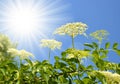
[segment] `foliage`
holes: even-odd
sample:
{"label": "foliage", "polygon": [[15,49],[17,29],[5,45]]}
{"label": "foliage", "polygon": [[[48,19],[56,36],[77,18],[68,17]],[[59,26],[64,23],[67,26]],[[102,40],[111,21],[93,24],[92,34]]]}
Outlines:
{"label": "foliage", "polygon": [[[54,56],[55,61],[54,64],[51,64],[49,60],[37,61],[39,60],[34,61],[29,59],[30,56],[34,56],[31,53],[24,50],[17,50],[13,44],[9,39],[8,37],[2,34],[0,36],[0,60],[1,58],[0,65],[0,84],[120,84],[120,64],[111,62],[106,59],[109,55],[109,52],[114,52],[118,54],[116,55],[120,55],[120,50],[118,47],[119,44],[118,43],[110,44],[110,42],[106,42],[102,47],[100,46],[99,42],[85,43],[84,46],[85,48],[83,49],[69,48],[62,52],[61,51],[61,56]],[[52,49],[58,48],[58,46],[61,47],[61,43],[58,42],[54,40],[46,40],[42,41],[42,46]],[[87,65],[85,64],[84,63],[83,59],[86,59],[90,61]],[[103,33],[101,33],[100,38],[105,34]],[[19,57],[19,59],[14,59],[17,57]],[[12,58],[13,59],[8,59],[8,58]],[[99,38],[99,34],[98,37],[96,38]],[[53,48],[50,47],[52,46]]]}

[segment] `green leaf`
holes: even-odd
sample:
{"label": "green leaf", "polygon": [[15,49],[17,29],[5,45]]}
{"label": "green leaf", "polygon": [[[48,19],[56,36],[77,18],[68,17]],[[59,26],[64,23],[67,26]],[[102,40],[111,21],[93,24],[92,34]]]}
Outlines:
{"label": "green leaf", "polygon": [[85,83],[83,84],[93,84],[92,80],[90,78],[86,77],[85,78],[84,77],[82,81]]}
{"label": "green leaf", "polygon": [[72,84],[72,81],[69,77],[69,84]]}
{"label": "green leaf", "polygon": [[93,66],[91,65],[87,66],[87,69],[91,70],[92,68],[93,70]]}
{"label": "green leaf", "polygon": [[78,79],[76,79],[72,81],[76,84],[84,84],[84,82]]}
{"label": "green leaf", "polygon": [[120,57],[120,50],[116,49],[115,51]]}
{"label": "green leaf", "polygon": [[99,58],[103,59],[107,57],[106,55],[99,56],[101,57]]}
{"label": "green leaf", "polygon": [[56,61],[59,61],[61,59],[57,56],[54,57]]}
{"label": "green leaf", "polygon": [[97,52],[96,50],[92,52],[92,56],[94,56],[97,60],[99,57],[99,55],[98,50]]}
{"label": "green leaf", "polygon": [[88,43],[86,43],[83,45],[91,48],[93,48],[93,45]]}
{"label": "green leaf", "polygon": [[49,61],[47,60],[45,60],[41,63],[44,65],[49,64]]}
{"label": "green leaf", "polygon": [[118,43],[114,43],[113,45],[113,49],[117,49],[118,45]]}
{"label": "green leaf", "polygon": [[56,80],[51,78],[48,80],[48,84],[58,84]]}
{"label": "green leaf", "polygon": [[98,44],[94,42],[92,42],[92,43],[95,49],[96,48],[97,49],[98,48]]}
{"label": "green leaf", "polygon": [[105,45],[105,49],[108,49],[110,46],[110,42],[107,42]]}
{"label": "green leaf", "polygon": [[63,58],[66,57],[67,53],[66,52],[62,52],[61,54]]}
{"label": "green leaf", "polygon": [[92,51],[90,49],[86,49],[85,47],[84,51]]}
{"label": "green leaf", "polygon": [[64,77],[63,76],[59,76],[60,84],[66,84],[67,83],[68,84],[68,80]]}

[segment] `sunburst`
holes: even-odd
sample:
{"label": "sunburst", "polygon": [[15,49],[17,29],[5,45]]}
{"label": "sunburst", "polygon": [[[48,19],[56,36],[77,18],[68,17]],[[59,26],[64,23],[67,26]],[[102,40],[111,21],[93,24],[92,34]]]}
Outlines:
{"label": "sunburst", "polygon": [[34,44],[37,44],[38,46],[39,39],[43,37],[47,38],[47,34],[50,35],[47,33],[51,33],[53,30],[56,24],[62,24],[60,23],[65,22],[66,18],[63,14],[64,14],[63,12],[66,7],[68,7],[68,5],[62,3],[61,1],[57,0],[23,0],[1,0],[0,3],[0,28],[1,26],[0,32],[7,34],[13,41],[17,41],[19,44],[19,48],[24,48],[28,49],[28,47],[32,50]]}

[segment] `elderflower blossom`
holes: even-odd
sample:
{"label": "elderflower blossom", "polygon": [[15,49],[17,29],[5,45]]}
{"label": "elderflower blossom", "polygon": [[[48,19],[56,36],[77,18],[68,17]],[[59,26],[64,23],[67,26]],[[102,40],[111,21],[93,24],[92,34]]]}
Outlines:
{"label": "elderflower blossom", "polygon": [[98,30],[94,32],[89,35],[91,36],[95,39],[96,39],[101,42],[104,38],[105,40],[109,34],[106,30]]}
{"label": "elderflower blossom", "polygon": [[75,23],[68,23],[65,25],[64,25],[57,29],[56,30],[54,33],[54,34],[65,35],[66,34],[74,38],[76,36],[79,34],[81,35],[85,35],[86,36],[85,30],[86,32],[87,28],[87,25],[81,22],[77,22]]}
{"label": "elderflower blossom", "polygon": [[62,43],[53,39],[42,39],[41,42],[40,46],[45,47],[47,47],[51,49],[52,50],[56,49],[60,49],[62,44]]}
{"label": "elderflower blossom", "polygon": [[4,50],[5,49],[11,47],[12,45],[10,40],[7,36],[0,33],[0,49]]}
{"label": "elderflower blossom", "polygon": [[19,52],[21,53],[19,53],[21,58],[23,59],[27,59],[29,56],[33,57],[33,54],[24,50],[20,50]]}
{"label": "elderflower blossom", "polygon": [[120,75],[116,73],[113,74],[113,73],[106,71],[97,71],[100,73],[105,76],[105,77],[107,84],[112,84],[117,83],[115,84],[120,84]]}
{"label": "elderflower blossom", "polygon": [[33,53],[32,55],[31,53],[24,50],[18,50],[13,48],[9,48],[11,49],[8,49],[8,53],[12,54],[14,56],[19,56],[21,60],[22,59],[26,59],[30,56],[33,57]]}
{"label": "elderflower blossom", "polygon": [[80,50],[72,49],[68,49],[67,51],[68,55],[67,58],[69,59],[78,57],[79,58],[85,58],[90,55],[89,51]]}

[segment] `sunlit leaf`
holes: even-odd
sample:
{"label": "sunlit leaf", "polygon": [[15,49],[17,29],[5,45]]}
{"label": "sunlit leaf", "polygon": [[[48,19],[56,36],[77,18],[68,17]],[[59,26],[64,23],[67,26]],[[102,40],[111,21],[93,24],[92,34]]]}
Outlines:
{"label": "sunlit leaf", "polygon": [[105,48],[108,49],[110,46],[110,42],[108,42],[105,44]]}

